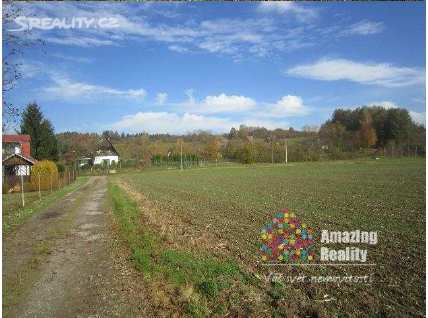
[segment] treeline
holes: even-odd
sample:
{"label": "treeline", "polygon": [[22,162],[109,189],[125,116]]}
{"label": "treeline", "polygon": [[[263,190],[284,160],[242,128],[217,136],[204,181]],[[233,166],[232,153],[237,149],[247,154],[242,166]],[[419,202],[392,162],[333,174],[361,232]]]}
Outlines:
{"label": "treeline", "polygon": [[232,128],[229,133],[217,135],[204,131],[200,131],[184,135],[156,134],[139,133],[135,134],[126,134],[113,131],[106,131],[101,134],[91,133],[63,132],[57,135],[61,157],[66,161],[71,161],[84,156],[90,156],[96,152],[98,140],[108,136],[119,153],[123,163],[133,163],[137,162],[139,166],[147,166],[151,164],[167,161],[179,160],[181,153],[187,158],[197,158],[210,161],[227,160],[238,161],[243,163],[264,162],[271,162],[273,157],[274,162],[283,162],[285,158],[285,148],[286,142],[291,151],[289,155],[290,160],[298,161],[311,158],[305,153],[304,147],[309,141],[311,146],[318,143],[316,128],[308,127],[303,131],[298,131],[292,128],[269,130],[263,127],[249,127],[242,124],[238,129]]}
{"label": "treeline", "polygon": [[174,163],[181,160],[181,154],[190,162],[229,160],[244,163],[272,162],[277,163],[288,161],[312,161],[334,159],[343,159],[374,155],[401,156],[425,156],[425,144],[426,128],[412,121],[409,113],[406,109],[377,107],[361,107],[353,110],[345,109],[336,109],[331,118],[320,127],[306,126],[300,131],[292,128],[270,130],[264,127],[250,127],[243,125],[237,128],[232,128],[228,133],[215,135],[205,130],[183,135],[136,133],[132,134],[119,133],[114,131],[105,131],[101,134],[93,133],[64,132],[55,135],[52,125],[44,116],[36,103],[30,103],[22,114],[20,133],[31,135],[31,153],[37,160],[48,159],[67,164],[75,163],[80,157],[92,157],[97,150],[101,138],[108,137],[119,153],[122,163],[132,162],[134,166],[144,167],[152,165],[162,165],[165,161]]}
{"label": "treeline", "polygon": [[424,126],[419,125],[412,121],[409,113],[406,109],[394,108],[387,109],[374,106],[376,107],[363,107],[352,110],[337,109],[333,114],[331,119],[321,126],[319,133],[320,140],[329,154],[353,153],[366,150],[374,150],[383,153],[406,155],[414,154],[425,155],[425,138],[426,130]]}
{"label": "treeline", "polygon": [[71,161],[83,156],[91,156],[97,149],[97,142],[104,136],[108,136],[119,153],[125,167],[127,162],[142,167],[179,161],[182,153],[184,157],[194,161],[204,160],[213,161],[225,160],[246,163],[271,162],[279,163],[287,161],[312,161],[386,155],[396,156],[403,155],[425,155],[425,127],[413,122],[407,110],[398,108],[386,109],[382,107],[363,107],[352,110],[337,109],[329,120],[319,128],[306,126],[301,132],[292,128],[270,130],[263,127],[250,127],[243,125],[237,128],[231,128],[229,133],[217,135],[204,131],[200,131],[184,135],[156,134],[139,133],[135,134],[126,134],[113,131],[106,131],[101,134],[68,132],[57,134],[60,156],[65,161]]}

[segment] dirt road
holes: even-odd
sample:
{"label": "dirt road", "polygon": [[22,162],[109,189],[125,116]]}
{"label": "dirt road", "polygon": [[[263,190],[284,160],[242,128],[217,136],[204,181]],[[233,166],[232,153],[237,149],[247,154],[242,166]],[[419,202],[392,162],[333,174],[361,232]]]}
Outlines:
{"label": "dirt road", "polygon": [[117,239],[112,231],[112,221],[107,202],[107,177],[92,177],[86,184],[66,196],[44,211],[35,215],[13,233],[3,240],[3,313],[5,317],[98,317],[149,316],[148,305],[136,283],[141,277],[130,267]]}

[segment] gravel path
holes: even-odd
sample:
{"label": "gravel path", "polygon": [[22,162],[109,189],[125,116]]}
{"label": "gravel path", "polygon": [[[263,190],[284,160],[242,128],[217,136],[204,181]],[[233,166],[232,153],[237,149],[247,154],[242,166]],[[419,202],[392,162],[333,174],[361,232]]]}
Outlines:
{"label": "gravel path", "polygon": [[3,310],[7,317],[102,317],[145,316],[149,315],[147,301],[141,296],[144,291],[133,289],[138,274],[130,268],[123,253],[119,251],[119,245],[111,230],[111,218],[107,205],[107,177],[92,177],[87,183],[46,210],[32,217],[12,235],[3,240]]}

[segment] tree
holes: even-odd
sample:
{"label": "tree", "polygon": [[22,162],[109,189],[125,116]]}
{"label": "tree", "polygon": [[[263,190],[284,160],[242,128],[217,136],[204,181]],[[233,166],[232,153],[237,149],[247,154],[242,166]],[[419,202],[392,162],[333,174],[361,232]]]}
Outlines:
{"label": "tree", "polygon": [[21,122],[21,134],[28,134],[31,138],[31,152],[33,157],[39,160],[45,159],[54,160],[58,160],[58,149],[57,140],[51,123],[49,120],[45,119],[39,107],[36,103],[30,103],[23,112]]}
{"label": "tree", "polygon": [[323,142],[337,147],[343,150],[353,151],[361,147],[365,148],[374,146],[378,147],[384,147],[389,144],[399,148],[401,153],[405,149],[408,153],[411,145],[416,148],[413,138],[413,133],[416,129],[416,125],[412,121],[407,109],[397,108],[386,109],[380,106],[365,107],[367,106],[349,110],[338,109],[333,112],[332,118],[323,125],[320,131],[320,137]]}
{"label": "tree", "polygon": [[238,132],[233,126],[230,131],[228,136],[230,140],[231,139],[234,138],[238,136]]}
{"label": "tree", "polygon": [[19,116],[19,107],[10,102],[8,98],[8,93],[15,87],[18,80],[24,75],[21,61],[25,52],[33,48],[45,44],[42,40],[36,38],[29,29],[18,32],[12,32],[8,30],[16,28],[15,21],[17,18],[22,17],[23,12],[22,7],[10,0],[8,1],[3,1],[2,19],[3,21],[3,31],[2,44],[3,48],[2,69],[2,81],[3,103],[2,111],[3,113],[3,128],[5,128],[12,123],[16,123],[16,121]]}
{"label": "tree", "polygon": [[217,160],[219,156],[220,147],[220,143],[217,138],[213,137],[209,142],[206,147],[206,153],[207,159],[212,160]]}
{"label": "tree", "polygon": [[407,142],[410,135],[410,131],[412,128],[412,121],[408,111],[406,109],[394,108],[388,110],[387,115],[385,127],[386,135],[386,139],[394,139],[398,144],[402,143]]}
{"label": "tree", "polygon": [[377,137],[375,129],[373,128],[371,115],[367,109],[364,109],[362,116],[363,117],[360,124],[360,140],[361,146],[366,147],[364,148],[370,147],[375,145],[377,141]]}
{"label": "tree", "polygon": [[360,118],[359,113],[361,109],[357,108],[356,110],[348,110],[338,109],[334,111],[332,118],[332,122],[334,123],[338,123],[344,126],[346,130],[351,131],[355,131],[359,130],[360,126]]}
{"label": "tree", "polygon": [[337,122],[335,123],[328,121],[321,127],[320,132],[320,137],[323,142],[329,144],[329,146],[334,147],[339,150],[342,150],[346,133],[346,129],[342,124]]}

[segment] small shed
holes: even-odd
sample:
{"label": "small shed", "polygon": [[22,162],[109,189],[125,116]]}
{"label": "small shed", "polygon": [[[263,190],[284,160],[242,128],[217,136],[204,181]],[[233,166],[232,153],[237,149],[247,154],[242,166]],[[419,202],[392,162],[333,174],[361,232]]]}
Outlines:
{"label": "small shed", "polygon": [[31,149],[30,145],[31,141],[31,137],[28,135],[2,135],[2,147],[3,145],[2,154],[3,172],[4,176],[30,176],[31,172],[31,167],[38,161],[31,157]]}
{"label": "small shed", "polygon": [[31,168],[37,161],[37,160],[29,156],[24,155],[19,153],[15,153],[10,155],[3,159],[2,163],[4,171],[4,175],[11,176],[30,176],[31,172]]}
{"label": "small shed", "polygon": [[79,168],[90,167],[92,164],[92,160],[94,160],[90,157],[82,157],[78,159],[77,158],[78,166]]}

